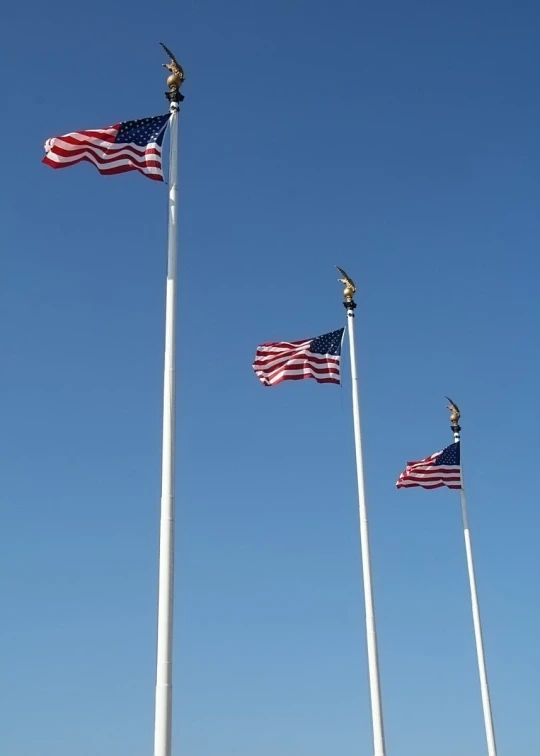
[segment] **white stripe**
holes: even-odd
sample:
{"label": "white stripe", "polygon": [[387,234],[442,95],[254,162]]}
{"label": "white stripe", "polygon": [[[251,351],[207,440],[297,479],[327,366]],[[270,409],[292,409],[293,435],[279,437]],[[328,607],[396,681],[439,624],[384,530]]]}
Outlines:
{"label": "white stripe", "polygon": [[[327,363],[320,365],[314,363],[307,360],[295,360],[288,362],[280,368],[276,368],[279,372],[284,371],[294,372],[300,370],[309,368],[318,372],[332,372],[337,371],[339,374],[339,363]],[[265,369],[260,371],[268,375],[269,375],[275,371]]]}
{"label": "white stripe", "polygon": [[406,471],[425,470],[436,470],[441,468],[454,469],[459,469],[460,465],[431,464],[413,464],[406,467]]}
{"label": "white stripe", "polygon": [[447,485],[448,482],[456,485],[457,486],[461,481],[449,481],[445,482],[444,480],[440,479],[437,481],[435,481],[431,484],[425,481],[419,482],[415,482],[411,480],[407,480],[399,481],[399,487],[414,487],[433,488],[440,487],[440,484]]}
{"label": "white stripe", "polygon": [[413,469],[409,469],[405,471],[404,475],[424,476],[435,475],[451,475],[460,471],[460,466],[448,466],[443,469],[437,468]]}
{"label": "white stripe", "polygon": [[104,153],[119,152],[126,149],[131,149],[141,156],[145,154],[148,149],[154,149],[161,155],[161,146],[155,142],[151,142],[145,147],[141,147],[132,143],[112,143],[101,140],[90,140],[86,139],[82,140],[76,145],[64,142],[62,138],[55,138],[46,142],[45,147],[46,152],[54,151],[57,147],[69,152],[74,152],[86,147],[101,151]]}
{"label": "white stripe", "polygon": [[[270,372],[273,368],[283,362],[284,359],[287,359],[285,365],[292,365],[306,362],[311,358],[316,358],[338,366],[340,362],[340,355],[315,354],[307,350],[293,354],[288,360],[284,354],[283,356],[275,355],[270,356],[266,359],[261,360],[256,357],[254,365],[254,369],[263,369]],[[258,362],[262,362],[264,364],[255,364]]]}
{"label": "white stripe", "polygon": [[[140,160],[131,155],[119,155],[115,160],[105,162],[96,157],[91,151],[84,151],[83,153],[72,157],[66,157],[58,155],[53,152],[48,153],[47,159],[59,164],[67,165],[76,163],[86,158],[97,167],[108,170],[124,166],[131,165],[139,167],[146,172],[153,173],[161,175],[161,169],[155,166],[147,166],[144,159]],[[151,159],[159,160],[159,156],[148,156]]]}
{"label": "white stripe", "polygon": [[292,352],[310,345],[312,340],[308,340],[296,344],[285,342],[283,342],[278,345],[277,344],[265,345],[261,345],[257,347],[257,354],[262,353],[266,353],[270,354],[275,353]]}
{"label": "white stripe", "polygon": [[315,370],[307,365],[305,368],[293,370],[285,368],[274,375],[270,378],[266,372],[256,371],[257,376],[271,385],[277,383],[286,376],[299,376],[304,375],[319,378],[326,377],[335,379],[337,382],[339,379],[339,372],[336,374],[335,372],[326,370]]}
{"label": "white stripe", "polygon": [[[45,143],[45,150],[48,151],[59,144],[65,149],[77,149],[77,147],[63,141],[67,138],[73,138],[83,143],[95,145],[95,146],[110,145],[115,143],[96,137],[93,137],[81,135],[80,132],[74,132],[48,139]],[[96,130],[111,136],[116,136],[119,130],[115,128],[104,130]]]}

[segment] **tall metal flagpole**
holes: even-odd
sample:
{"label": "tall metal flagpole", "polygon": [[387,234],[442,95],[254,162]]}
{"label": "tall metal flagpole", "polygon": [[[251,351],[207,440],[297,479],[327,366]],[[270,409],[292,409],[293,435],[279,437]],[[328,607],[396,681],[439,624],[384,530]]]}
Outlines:
{"label": "tall metal flagpole", "polygon": [[374,756],[385,756],[385,744],[378,658],[378,654],[369,545],[369,537],[364,478],[357,370],[354,332],[355,308],[354,296],[356,289],[353,281],[342,269],[337,267],[344,278],[340,280],[345,286],[344,294],[349,336],[352,383],[352,395],[359,509],[359,515],[361,550],[365,607],[367,650],[374,748]]}
{"label": "tall metal flagpole", "polygon": [[175,439],[175,376],[177,249],[178,151],[178,123],[179,103],[184,99],[179,90],[184,80],[184,72],[170,51],[161,43],[172,62],[164,65],[170,72],[167,82],[169,90],[166,94],[170,107],[169,211],[168,218],[168,249],[165,322],[164,395],[162,455],[162,482],[159,561],[159,579],[156,686],[154,745],[154,756],[171,756],[172,716],[172,663],[173,641],[174,567],[174,461]]}
{"label": "tall metal flagpole", "polygon": [[[475,575],[467,507],[463,476],[463,466],[461,462],[461,505],[464,535],[467,564],[470,588],[473,622],[479,673],[484,722],[489,756],[497,756],[497,752],[486,667],[482,630]],[[461,414],[457,406],[449,398],[451,412],[450,421],[455,443],[460,443],[460,435],[461,429],[459,422]]]}

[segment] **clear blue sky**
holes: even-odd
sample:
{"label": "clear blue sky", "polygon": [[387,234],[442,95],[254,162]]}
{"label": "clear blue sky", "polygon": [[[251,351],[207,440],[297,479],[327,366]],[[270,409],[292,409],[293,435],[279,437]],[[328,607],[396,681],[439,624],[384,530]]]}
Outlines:
{"label": "clear blue sky", "polygon": [[40,163],[46,137],[166,111],[160,38],[176,52],[187,74],[181,118],[181,251],[179,296],[178,519],[174,756],[368,756],[372,753],[348,375],[343,389],[306,381],[264,390],[250,370],[254,349],[262,341],[311,337],[339,327],[345,319],[333,264],[343,265],[358,282],[357,328],[366,469],[388,756],[479,756],[485,749],[458,498],[456,492],[395,491],[394,483],[406,460],[428,455],[451,441],[443,394],[462,405],[464,458],[495,721],[501,756],[537,756],[540,648],[538,459],[540,111],[538,96],[540,9],[536,2],[298,2],[183,2],[178,5],[33,3],[11,6],[2,48],[4,131],[0,297],[2,312],[2,514],[0,560],[0,752],[12,756],[146,756],[152,753],[167,189],[134,173],[105,179],[87,164],[54,173]]}

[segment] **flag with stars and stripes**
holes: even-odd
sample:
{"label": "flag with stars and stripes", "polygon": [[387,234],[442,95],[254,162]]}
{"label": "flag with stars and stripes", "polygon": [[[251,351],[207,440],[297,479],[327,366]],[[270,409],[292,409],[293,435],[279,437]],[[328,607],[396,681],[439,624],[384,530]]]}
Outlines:
{"label": "flag with stars and stripes", "polygon": [[438,452],[420,461],[408,462],[405,471],[400,475],[396,484],[397,488],[420,487],[431,489],[446,486],[452,489],[461,489],[462,485],[460,459],[460,442],[453,444]]}
{"label": "flag with stars and stripes", "polygon": [[108,128],[80,131],[49,139],[45,144],[46,155],[43,162],[53,168],[63,168],[83,161],[90,162],[105,176],[135,170],[139,171],[149,178],[158,181],[163,181],[161,154],[162,143],[170,114],[118,123]]}
{"label": "flag with stars and stripes", "polygon": [[340,384],[340,363],[341,347],[344,329],[342,328],[315,338],[292,342],[277,342],[263,344],[257,347],[255,361],[252,366],[260,381],[266,386],[273,386],[285,380],[297,380],[313,378],[320,383]]}

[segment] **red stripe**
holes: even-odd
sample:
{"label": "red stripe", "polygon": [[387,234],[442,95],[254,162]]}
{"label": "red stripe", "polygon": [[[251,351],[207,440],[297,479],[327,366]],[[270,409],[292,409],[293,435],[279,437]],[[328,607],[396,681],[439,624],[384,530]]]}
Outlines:
{"label": "red stripe", "polygon": [[[127,155],[118,155],[117,159],[113,160],[103,160],[92,151],[87,149],[78,152],[76,156],[68,156],[68,162],[57,163],[58,167],[66,167],[82,160],[86,160],[93,163],[92,156],[98,164],[106,168],[109,164],[118,163],[132,164],[138,167],[153,167],[161,169],[161,161],[153,159],[142,159],[144,160],[135,159]],[[112,170],[113,168],[108,169]]]}
{"label": "red stripe", "polygon": [[297,347],[300,345],[305,344],[307,347],[314,339],[302,339],[302,340],[291,342],[270,342],[259,345],[258,350],[267,347],[273,347],[284,348]]}
{"label": "red stripe", "polygon": [[399,482],[396,484],[398,488],[421,487],[425,489],[433,489],[446,486],[451,489],[457,490],[461,490],[461,485],[450,485],[443,482],[439,482],[435,484],[427,486],[428,485],[423,485],[418,483],[414,483],[408,486],[399,484]]}
{"label": "red stripe", "polygon": [[56,145],[48,152],[68,159],[75,158],[86,153],[90,153],[99,161],[104,163],[117,161],[124,158],[132,160],[136,162],[144,161],[148,155],[161,157],[161,152],[152,148],[139,153],[132,150],[127,146],[121,150],[115,151],[110,151],[89,145],[84,145],[75,150],[68,150]]}
{"label": "red stripe", "polygon": [[[84,137],[100,139],[104,141],[114,142],[118,134],[121,124],[116,124],[106,129],[102,129],[86,130],[74,132],[64,135],[60,135],[54,138],[59,139],[67,140],[77,135]],[[109,133],[111,129],[115,129],[116,133],[113,134]]]}
{"label": "red stripe", "polygon": [[339,374],[340,368],[340,363],[332,362],[318,361],[316,362],[310,359],[288,360],[278,361],[271,365],[264,366],[254,363],[252,366],[255,371],[269,375],[275,374],[277,372],[288,367],[292,370],[297,369],[301,369],[307,366],[319,371],[324,370],[330,370]]}
{"label": "red stripe", "polygon": [[113,167],[108,167],[106,162],[102,163],[98,161],[98,165],[87,155],[82,155],[76,159],[66,163],[60,163],[53,161],[46,157],[42,161],[54,168],[63,168],[68,167],[77,163],[85,161],[90,163],[100,170],[100,172],[109,173],[118,172],[116,171],[124,166],[130,166],[134,169],[143,171],[149,168],[154,168],[161,169],[161,164],[156,161],[144,161],[139,164],[135,161],[127,158],[116,162],[121,164]]}
{"label": "red stripe", "polygon": [[399,479],[403,482],[410,481],[415,483],[422,484],[429,484],[433,482],[440,481],[451,481],[460,482],[462,476],[456,475],[458,476],[436,476],[428,478],[417,477],[413,476],[405,476]]}
{"label": "red stripe", "polygon": [[310,366],[303,366],[298,369],[283,369],[275,371],[272,374],[256,372],[258,378],[263,382],[271,384],[278,383],[286,377],[295,378],[312,377],[317,380],[325,378],[332,379],[339,382],[339,372],[323,370],[322,371],[316,370]]}
{"label": "red stripe", "polygon": [[271,378],[284,370],[288,370],[292,372],[296,372],[302,370],[309,369],[318,374],[330,373],[339,375],[339,366],[329,365],[321,366],[312,365],[308,360],[301,363],[287,367],[288,363],[275,367],[268,371],[258,371],[263,373],[271,379]]}
{"label": "red stripe", "polygon": [[445,474],[454,474],[459,473],[461,469],[459,465],[454,466],[442,467],[433,466],[431,467],[415,468],[407,468],[403,471],[402,475],[416,475]]}
{"label": "red stripe", "polygon": [[439,452],[424,459],[416,461],[409,461],[406,466],[408,470],[408,468],[414,467],[422,465],[428,465],[434,461],[442,452]]}
{"label": "red stripe", "polygon": [[147,172],[147,171],[143,169],[133,165],[127,165],[125,166],[120,166],[116,168],[102,170],[99,168],[96,169],[103,175],[112,175],[130,171],[135,170],[140,172],[147,177],[153,180],[159,181],[163,182],[163,176],[160,174]]}
{"label": "red stripe", "polygon": [[[152,150],[159,154],[161,150],[149,146],[151,143],[145,147],[140,147],[132,143],[115,143],[113,138],[112,145],[95,143],[90,141],[80,140],[68,136],[68,137],[57,138],[57,140],[51,147],[51,151],[56,151],[65,150],[61,143],[68,144],[80,149],[86,148],[91,149],[97,149],[102,151],[106,154],[113,154],[128,149],[135,154],[140,156],[144,155],[147,151]],[[78,150],[68,150],[67,153],[73,153]]]}
{"label": "red stripe", "polygon": [[280,380],[270,383],[263,381],[263,385],[270,387],[278,385],[282,382],[289,380],[300,380],[313,378],[319,383],[331,383],[339,385],[340,381],[333,378],[319,378],[308,374],[298,375],[289,375],[285,374]]}
{"label": "red stripe", "polygon": [[427,465],[423,467],[407,467],[404,473],[430,473],[434,472],[441,473],[454,472],[460,469],[459,465],[450,465],[447,467],[440,467],[437,465],[431,465],[428,467]]}
{"label": "red stripe", "polygon": [[287,358],[288,359],[308,353],[307,349],[303,350],[297,350],[293,351],[289,350],[279,351],[275,351],[264,353],[257,351],[256,354],[256,358],[263,363],[267,363],[277,359]]}
{"label": "red stripe", "polygon": [[313,359],[336,360],[340,361],[340,355],[323,354],[319,353],[313,353],[308,349],[283,352],[274,352],[261,354],[258,350],[256,353],[256,358],[260,358],[264,363],[278,358],[287,357],[289,358],[302,357],[306,355]]}
{"label": "red stripe", "polygon": [[422,472],[418,471],[406,471],[401,475],[405,478],[410,477],[408,478],[428,479],[433,478],[450,477],[460,475],[460,469],[455,470],[433,471],[426,471]]}
{"label": "red stripe", "polygon": [[278,360],[290,361],[296,359],[304,359],[321,364],[326,364],[330,362],[339,365],[340,361],[340,356],[332,355],[322,355],[318,356],[306,350],[307,351],[300,351],[287,354],[282,354],[274,353],[270,355],[265,355],[264,358],[257,352],[255,361],[253,364],[263,367],[274,360]]}
{"label": "red stripe", "polygon": [[[69,163],[57,163],[45,157],[42,162],[55,169],[60,169],[69,167],[77,163],[84,162],[88,162],[98,170],[103,175],[112,175],[127,172],[134,170],[138,171],[150,179],[163,182],[163,177],[161,174],[151,173],[147,172],[144,168],[153,167],[152,165],[147,165],[143,167],[138,166],[133,163],[128,163],[114,168],[102,169],[87,157],[82,157]],[[160,164],[156,164],[154,167],[160,168]]]}

